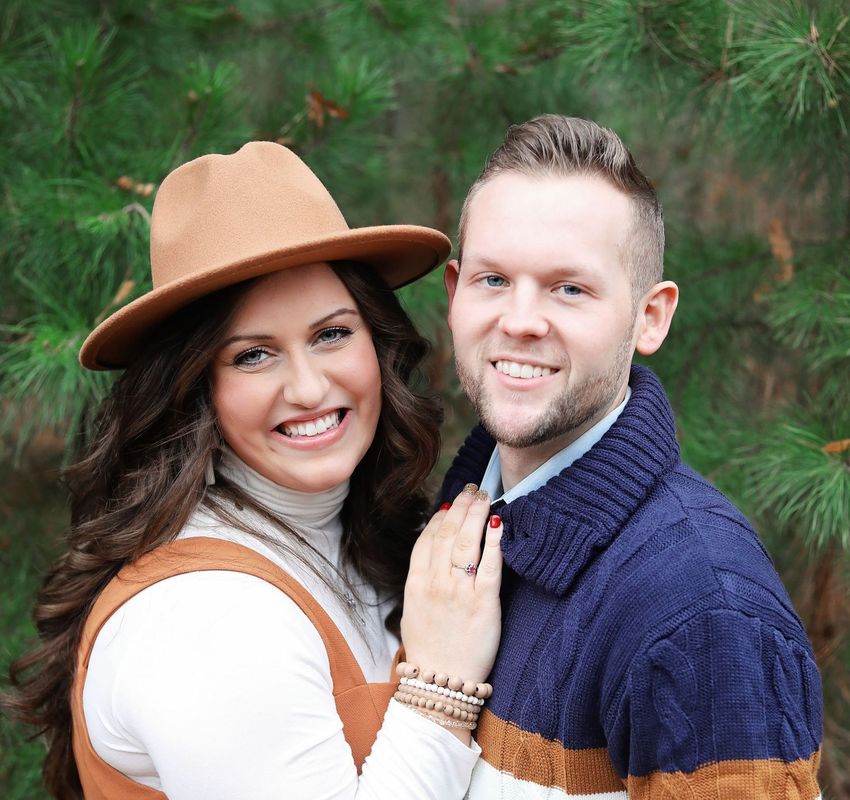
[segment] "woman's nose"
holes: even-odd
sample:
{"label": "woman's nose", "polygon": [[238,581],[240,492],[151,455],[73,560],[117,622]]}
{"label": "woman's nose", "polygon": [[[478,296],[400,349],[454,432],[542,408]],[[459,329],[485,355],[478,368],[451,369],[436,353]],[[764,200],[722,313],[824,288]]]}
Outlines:
{"label": "woman's nose", "polygon": [[313,408],[319,406],[327,394],[330,384],[323,370],[308,356],[304,356],[295,361],[293,361],[287,375],[283,391],[284,400],[288,403],[306,408]]}

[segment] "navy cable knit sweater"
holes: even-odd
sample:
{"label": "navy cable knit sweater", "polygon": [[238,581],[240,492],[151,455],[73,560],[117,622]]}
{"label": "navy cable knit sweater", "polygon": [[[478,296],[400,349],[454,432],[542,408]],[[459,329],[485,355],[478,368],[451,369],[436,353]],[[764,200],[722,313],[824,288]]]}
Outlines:
{"label": "navy cable knit sweater", "polygon": [[[718,491],[680,460],[672,413],[662,386],[650,370],[634,365],[630,380],[632,395],[619,419],[590,451],[542,487],[501,508],[506,573],[503,594],[503,637],[491,678],[495,691],[481,718],[477,737],[483,752],[468,794],[474,800],[496,798],[798,798],[814,800],[819,794],[816,778],[822,723],[820,679],[807,637],[769,558],[744,516]],[[473,431],[455,459],[443,485],[443,499],[452,499],[467,482],[479,483],[496,442],[480,426]]]}

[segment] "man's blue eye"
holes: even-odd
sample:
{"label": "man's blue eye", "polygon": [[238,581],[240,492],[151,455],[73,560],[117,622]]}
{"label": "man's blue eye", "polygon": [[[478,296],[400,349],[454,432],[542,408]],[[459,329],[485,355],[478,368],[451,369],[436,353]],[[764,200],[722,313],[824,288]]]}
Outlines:
{"label": "man's blue eye", "polygon": [[498,276],[492,275],[488,275],[485,279],[487,286],[494,287],[498,287],[504,285],[504,279]]}
{"label": "man's blue eye", "polygon": [[578,287],[574,285],[565,285],[560,287],[566,295],[571,296],[577,296],[581,294],[582,290]]}

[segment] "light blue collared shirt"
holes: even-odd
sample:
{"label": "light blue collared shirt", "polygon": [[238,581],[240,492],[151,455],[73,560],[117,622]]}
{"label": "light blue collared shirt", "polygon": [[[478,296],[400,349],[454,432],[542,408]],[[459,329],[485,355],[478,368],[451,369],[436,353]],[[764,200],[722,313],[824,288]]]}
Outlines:
{"label": "light blue collared shirt", "polygon": [[498,446],[494,449],[479,488],[488,492],[493,502],[501,501],[508,503],[541,487],[553,477],[568,467],[591,449],[609,429],[621,414],[631,395],[631,388],[627,387],[625,398],[620,404],[594,426],[573,442],[554,455],[507,492],[503,491],[500,456]]}

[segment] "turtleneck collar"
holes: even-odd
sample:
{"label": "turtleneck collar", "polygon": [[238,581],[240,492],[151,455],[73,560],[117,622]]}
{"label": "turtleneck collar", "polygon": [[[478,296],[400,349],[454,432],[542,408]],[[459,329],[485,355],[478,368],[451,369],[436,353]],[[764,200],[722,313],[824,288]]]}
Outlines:
{"label": "turtleneck collar", "polygon": [[224,446],[218,467],[218,471],[256,501],[296,529],[314,535],[318,534],[324,543],[311,538],[312,543],[333,563],[337,563],[338,550],[343,531],[341,519],[343,504],[349,493],[350,481],[345,482],[322,492],[310,493],[293,490],[279,485],[257,472],[240,459],[230,448]]}
{"label": "turtleneck collar", "polygon": [[[566,594],[580,574],[598,552],[606,548],[646,498],[661,475],[679,461],[679,450],[675,435],[675,423],[665,392],[655,375],[648,368],[633,365],[630,377],[632,396],[616,422],[589,451],[538,489],[505,505],[499,512],[504,522],[502,545],[507,565],[525,579],[556,595]],[[478,482],[483,474],[496,441],[479,426],[470,435],[452,465],[443,486],[444,499],[454,498],[466,482]]]}

